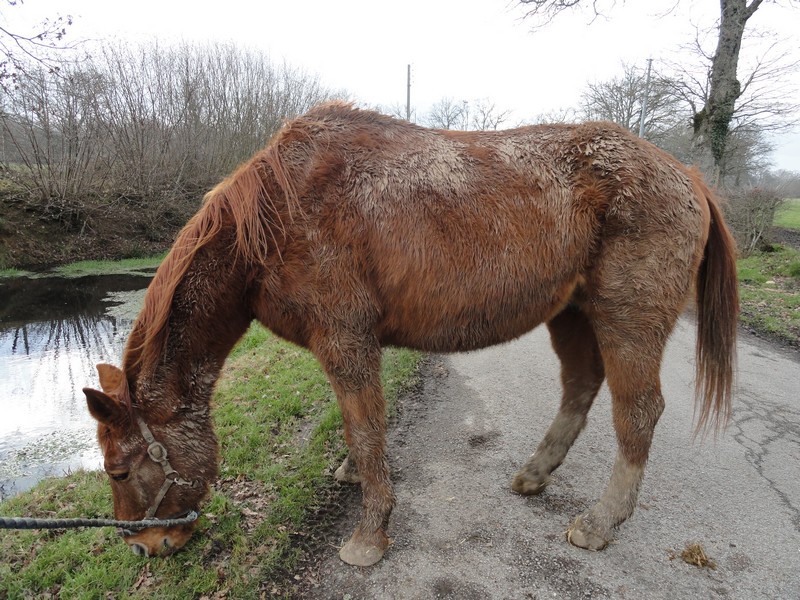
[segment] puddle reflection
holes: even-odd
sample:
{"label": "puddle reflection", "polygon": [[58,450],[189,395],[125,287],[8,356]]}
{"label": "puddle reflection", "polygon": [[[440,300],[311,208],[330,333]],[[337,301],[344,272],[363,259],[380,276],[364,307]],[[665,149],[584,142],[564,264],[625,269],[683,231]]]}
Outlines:
{"label": "puddle reflection", "polygon": [[25,491],[45,476],[58,475],[79,468],[101,468],[102,460],[95,439],[95,424],[87,412],[82,387],[97,384],[95,365],[99,362],[119,363],[123,346],[150,278],[139,276],[95,276],[76,279],[18,279],[0,282],[0,426],[0,499]]}

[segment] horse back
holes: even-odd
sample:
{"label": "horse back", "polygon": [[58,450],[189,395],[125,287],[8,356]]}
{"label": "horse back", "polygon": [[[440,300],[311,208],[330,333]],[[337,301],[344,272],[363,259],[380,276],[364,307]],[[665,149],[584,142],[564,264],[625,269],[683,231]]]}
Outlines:
{"label": "horse back", "polygon": [[611,232],[631,228],[625,222],[651,219],[646,205],[665,201],[638,192],[631,181],[646,176],[676,177],[676,166],[658,155],[648,159],[641,176],[624,177],[643,161],[640,142],[614,125],[528,127],[499,132],[451,132],[425,129],[374,114],[337,108],[319,116],[312,134],[286,134],[295,146],[291,153],[304,180],[298,187],[305,217],[294,221],[293,252],[303,256],[290,278],[309,282],[306,311],[329,321],[357,320],[360,327],[369,327],[382,342],[436,351],[457,351],[481,347],[514,338],[553,316],[569,301],[577,302],[592,291],[586,288],[612,216]]}

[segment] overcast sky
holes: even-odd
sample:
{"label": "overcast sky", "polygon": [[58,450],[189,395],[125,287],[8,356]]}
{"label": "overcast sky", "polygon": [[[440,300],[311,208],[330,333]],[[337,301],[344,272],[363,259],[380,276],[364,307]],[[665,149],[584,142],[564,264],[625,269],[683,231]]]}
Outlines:
{"label": "overcast sky", "polygon": [[[12,24],[33,23],[45,16],[71,14],[75,19],[69,38],[149,40],[229,41],[266,51],[275,60],[282,60],[318,75],[326,87],[345,90],[361,103],[384,106],[405,105],[407,63],[412,65],[412,107],[422,116],[436,100],[446,97],[459,100],[489,99],[501,110],[512,110],[509,127],[541,114],[578,106],[581,92],[589,81],[603,81],[621,73],[622,62],[644,66],[650,56],[655,62],[678,59],[681,46],[693,40],[695,28],[709,29],[718,17],[719,3],[715,0],[655,0],[619,3],[606,17],[592,21],[588,12],[565,15],[539,31],[531,31],[531,22],[522,19],[523,11],[512,0],[405,0],[391,3],[378,0],[224,0],[206,3],[180,0],[27,0],[23,6],[3,8],[4,17]],[[800,12],[765,2],[750,23],[770,35],[766,39],[793,38],[787,45],[800,55],[796,32],[800,29]],[[800,133],[776,138],[775,167],[800,171]],[[800,85],[800,72],[792,77]]]}

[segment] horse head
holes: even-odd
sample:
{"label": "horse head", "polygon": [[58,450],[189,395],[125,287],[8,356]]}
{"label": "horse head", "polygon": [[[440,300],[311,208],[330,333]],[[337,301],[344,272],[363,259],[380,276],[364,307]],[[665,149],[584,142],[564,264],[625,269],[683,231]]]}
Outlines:
{"label": "horse head", "polygon": [[[142,410],[146,406],[183,406],[180,401],[153,402],[154,398],[161,400],[168,396],[170,387],[138,384],[130,387],[125,372],[111,365],[99,364],[98,370],[102,391],[84,388],[89,411],[98,423],[98,439],[104,458],[104,468],[111,482],[115,519],[124,520],[162,519],[179,517],[199,508],[217,474],[217,444],[206,410],[199,414],[181,409],[170,411]],[[192,535],[195,523],[168,527],[151,527],[135,532],[122,532],[126,542],[136,554],[151,556],[170,553],[182,547]]]}

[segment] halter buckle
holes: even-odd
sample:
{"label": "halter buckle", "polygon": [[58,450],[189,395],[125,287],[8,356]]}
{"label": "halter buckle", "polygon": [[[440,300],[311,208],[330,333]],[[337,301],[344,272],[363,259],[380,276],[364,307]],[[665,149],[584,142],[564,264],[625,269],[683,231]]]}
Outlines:
{"label": "halter buckle", "polygon": [[199,485],[198,481],[189,481],[182,479],[168,461],[168,454],[165,446],[156,440],[149,428],[142,418],[139,415],[137,419],[140,431],[148,444],[147,451],[148,457],[162,467],[165,479],[153,503],[146,512],[145,519],[154,519],[161,502],[173,484],[195,488]]}
{"label": "halter buckle", "polygon": [[168,459],[167,449],[158,441],[154,441],[150,443],[147,449],[147,453],[151,460],[158,463],[162,463]]}

